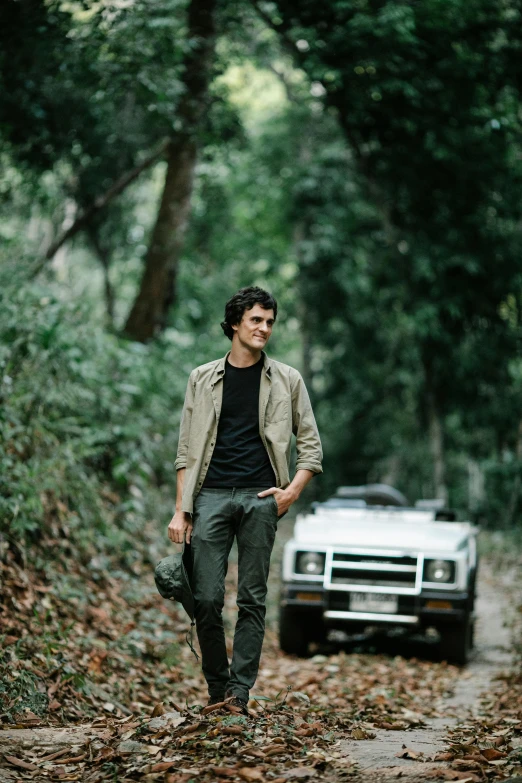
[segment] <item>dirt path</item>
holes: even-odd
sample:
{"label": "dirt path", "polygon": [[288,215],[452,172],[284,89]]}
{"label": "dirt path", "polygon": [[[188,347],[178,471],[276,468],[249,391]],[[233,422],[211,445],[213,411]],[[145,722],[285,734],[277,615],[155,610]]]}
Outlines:
{"label": "dirt path", "polygon": [[375,730],[376,738],[370,742],[360,742],[349,740],[342,743],[342,755],[357,763],[358,772],[354,780],[369,781],[379,783],[397,778],[410,782],[425,780],[427,771],[434,771],[441,766],[396,756],[406,747],[423,754],[424,759],[444,750],[445,740],[449,729],[465,721],[480,710],[480,695],[487,692],[495,678],[512,663],[510,622],[514,606],[513,590],[521,589],[513,571],[495,575],[490,565],[482,565],[478,590],[475,647],[470,663],[462,669],[452,694],[440,700],[436,707],[440,717],[427,720],[425,728],[405,731],[395,731]]}
{"label": "dirt path", "polygon": [[[273,618],[277,605],[277,570],[271,577],[268,632],[256,692],[274,699],[288,691],[288,711],[267,716],[259,706],[256,722],[239,731],[242,738],[220,734],[218,718],[201,722],[197,704],[205,704],[204,684],[200,669],[190,661],[162,669],[165,675],[182,672],[179,677],[151,685],[149,705],[129,700],[119,710],[109,703],[106,689],[121,681],[121,674],[105,677],[100,673],[95,686],[100,692],[98,716],[72,725],[11,727],[0,731],[0,783],[16,783],[23,780],[66,780],[97,783],[102,780],[158,780],[178,783],[217,781],[214,769],[227,769],[224,779],[269,781],[313,778],[338,783],[348,776],[355,783],[381,783],[399,778],[410,783],[444,780],[436,774],[446,765],[430,761],[444,746],[448,731],[469,719],[481,708],[481,695],[511,662],[510,615],[521,602],[520,583],[513,568],[503,572],[484,563],[480,573],[477,606],[476,649],[469,665],[459,671],[437,661],[429,643],[390,641],[379,650],[374,641],[350,650],[329,649],[307,661],[280,654]],[[186,697],[191,705],[182,718],[175,712],[182,733],[191,723],[196,730],[186,739],[165,725],[153,727],[154,703],[184,704]],[[162,619],[169,628],[173,620],[153,594],[144,598],[155,628]],[[231,628],[235,618],[233,594],[228,595],[227,627]],[[363,740],[347,739],[362,729],[375,732],[375,738]],[[405,746],[422,755],[418,760],[397,757]],[[402,725],[400,731],[374,728],[384,720]],[[99,667],[93,651],[90,656],[91,666]],[[255,753],[239,755],[248,745]],[[137,628],[143,623],[142,616],[136,615]],[[46,755],[54,755],[52,763],[45,760]],[[234,567],[229,575],[233,587]],[[32,767],[18,765],[14,758]]]}

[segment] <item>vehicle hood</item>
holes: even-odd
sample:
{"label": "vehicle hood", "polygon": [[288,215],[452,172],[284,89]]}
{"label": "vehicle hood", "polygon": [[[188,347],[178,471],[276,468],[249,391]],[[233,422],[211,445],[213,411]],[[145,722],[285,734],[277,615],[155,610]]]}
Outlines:
{"label": "vehicle hood", "polygon": [[390,549],[408,552],[454,552],[462,548],[473,531],[472,525],[466,523],[425,521],[421,519],[402,520],[396,516],[385,519],[372,519],[370,515],[350,517],[350,515],[328,513],[299,517],[294,530],[294,538],[299,544],[376,549]]}

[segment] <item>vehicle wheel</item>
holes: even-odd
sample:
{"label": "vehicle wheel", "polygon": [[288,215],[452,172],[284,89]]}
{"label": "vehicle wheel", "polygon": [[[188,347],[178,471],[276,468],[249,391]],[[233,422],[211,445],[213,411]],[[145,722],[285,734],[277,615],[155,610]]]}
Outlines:
{"label": "vehicle wheel", "polygon": [[441,638],[440,647],[443,658],[449,662],[459,664],[464,664],[467,662],[473,641],[473,624],[470,615],[466,614],[464,619],[461,625],[449,626],[439,630]]}
{"label": "vehicle wheel", "polygon": [[300,657],[308,657],[309,642],[311,641],[310,624],[305,616],[300,616],[289,607],[281,606],[279,616],[279,641],[281,650],[286,653],[296,655]]}
{"label": "vehicle wheel", "polygon": [[473,617],[470,621],[470,650],[474,649],[475,647],[475,620]]}
{"label": "vehicle wheel", "polygon": [[476,584],[477,568],[475,568],[470,574],[468,586],[469,602],[468,604],[470,613],[474,610],[475,601],[476,597]]}

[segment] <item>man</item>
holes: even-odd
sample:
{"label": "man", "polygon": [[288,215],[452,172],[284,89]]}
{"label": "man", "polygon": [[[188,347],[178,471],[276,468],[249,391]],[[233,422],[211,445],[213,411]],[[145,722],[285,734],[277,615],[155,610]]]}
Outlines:
{"label": "man", "polygon": [[[270,337],[277,314],[277,303],[269,293],[257,287],[240,289],[226,304],[223,331],[233,344],[225,357],[196,368],[190,376],[182,415],[176,464],[177,474],[176,510],[168,528],[169,539],[176,543],[191,542],[193,563],[192,588],[194,593],[196,626],[202,654],[202,665],[209,692],[209,705],[227,699],[233,710],[247,714],[249,691],[257,677],[264,632],[268,570],[278,521],[297,499],[314,474],[321,472],[322,450],[315,420],[303,380],[295,369],[269,358],[263,351]],[[235,536],[238,544],[238,618],[235,630],[232,661],[229,668],[222,618],[228,558]],[[292,432],[296,435],[297,459],[295,476],[290,482],[289,465]]]}

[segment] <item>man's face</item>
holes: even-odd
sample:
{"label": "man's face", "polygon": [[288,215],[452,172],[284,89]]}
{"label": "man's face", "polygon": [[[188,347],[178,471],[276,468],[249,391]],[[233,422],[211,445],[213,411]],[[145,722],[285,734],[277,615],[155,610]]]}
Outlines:
{"label": "man's face", "polygon": [[240,324],[232,326],[235,332],[234,339],[238,340],[244,347],[255,350],[261,350],[265,347],[272,332],[274,321],[274,313],[272,309],[265,309],[256,303],[251,309],[245,310]]}

